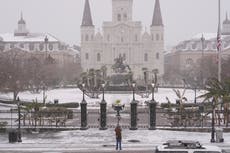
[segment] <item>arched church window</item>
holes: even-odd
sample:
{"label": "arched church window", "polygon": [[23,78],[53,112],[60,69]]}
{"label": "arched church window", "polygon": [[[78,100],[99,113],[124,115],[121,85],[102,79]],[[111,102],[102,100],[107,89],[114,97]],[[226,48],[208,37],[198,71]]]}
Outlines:
{"label": "arched church window", "polygon": [[156,40],[159,41],[159,34],[156,34]]}
{"label": "arched church window", "polygon": [[89,39],[89,37],[86,33],[85,40],[86,41],[90,40]]}
{"label": "arched church window", "polygon": [[117,16],[117,20],[120,21],[121,21],[121,14],[118,14]]}
{"label": "arched church window", "polygon": [[159,53],[156,53],[156,59],[159,59]]}
{"label": "arched church window", "polygon": [[30,51],[34,50],[34,43],[30,43],[29,45],[29,49]]}
{"label": "arched church window", "polygon": [[191,58],[187,58],[189,59],[186,59],[186,65],[192,65],[193,64],[193,60]]}
{"label": "arched church window", "polygon": [[100,62],[101,60],[101,54],[99,53],[97,53],[97,61]]}
{"label": "arched church window", "polygon": [[85,55],[85,59],[88,60],[89,58],[89,54],[87,52]]}
{"label": "arched church window", "polygon": [[53,44],[49,44],[49,50],[53,50]]}
{"label": "arched church window", "polygon": [[147,62],[148,60],[148,54],[146,52],[144,55],[144,61]]}
{"label": "arched church window", "polygon": [[41,51],[45,48],[44,47],[43,43],[40,43],[39,46],[40,51]]}

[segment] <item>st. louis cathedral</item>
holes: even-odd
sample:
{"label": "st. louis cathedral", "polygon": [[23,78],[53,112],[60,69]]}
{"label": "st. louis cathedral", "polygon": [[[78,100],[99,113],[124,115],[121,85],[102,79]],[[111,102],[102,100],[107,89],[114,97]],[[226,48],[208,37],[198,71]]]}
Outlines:
{"label": "st. louis cathedral", "polygon": [[91,14],[91,12],[89,0],[85,0],[85,3],[81,28],[81,62],[83,70],[87,71],[91,69],[99,69],[103,66],[107,66],[107,74],[111,75],[113,72],[112,65],[114,64],[114,60],[119,57],[123,57],[126,64],[128,64],[134,74],[134,79],[143,79],[144,75],[143,71],[149,72],[149,75],[151,75],[153,71],[157,69],[160,76],[164,74],[164,26],[163,24],[159,0],[155,0],[155,7],[153,13],[152,23],[150,27],[150,32],[147,31],[147,29],[143,30],[142,22],[138,21],[133,21],[133,0],[112,0],[112,21],[105,21],[103,24],[102,31],[95,32],[95,28]]}

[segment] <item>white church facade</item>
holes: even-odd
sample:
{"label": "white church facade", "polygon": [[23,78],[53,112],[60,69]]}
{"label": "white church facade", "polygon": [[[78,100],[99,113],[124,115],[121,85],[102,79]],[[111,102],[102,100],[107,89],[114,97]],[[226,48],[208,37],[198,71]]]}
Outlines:
{"label": "white church facade", "polygon": [[143,30],[142,23],[139,21],[133,21],[133,0],[112,0],[112,21],[107,21],[103,23],[102,31],[95,32],[95,27],[93,24],[90,7],[89,0],[86,0],[85,3],[81,28],[81,63],[83,71],[87,71],[91,69],[100,69],[101,67],[106,66],[108,75],[113,74],[112,66],[115,62],[113,61],[120,56],[122,56],[126,64],[128,64],[134,74],[134,79],[143,79],[144,75],[143,71],[149,72],[151,76],[152,71],[158,69],[158,75],[161,76],[164,74],[164,26],[163,24],[159,0],[156,0],[155,5],[153,16],[152,23],[150,27],[150,32]]}

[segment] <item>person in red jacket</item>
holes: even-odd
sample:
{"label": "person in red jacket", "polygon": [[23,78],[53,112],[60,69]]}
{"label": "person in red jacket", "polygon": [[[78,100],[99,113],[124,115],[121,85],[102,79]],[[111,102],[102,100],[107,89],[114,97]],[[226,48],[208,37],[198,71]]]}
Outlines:
{"label": "person in red jacket", "polygon": [[116,150],[119,150],[117,149],[122,150],[121,145],[122,135],[121,131],[123,130],[121,128],[118,124],[116,128],[115,127],[116,139]]}

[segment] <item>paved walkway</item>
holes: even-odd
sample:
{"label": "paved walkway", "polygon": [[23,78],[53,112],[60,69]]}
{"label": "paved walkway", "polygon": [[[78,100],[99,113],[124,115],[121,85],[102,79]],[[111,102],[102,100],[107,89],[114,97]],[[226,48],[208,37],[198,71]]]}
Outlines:
{"label": "paved walkway", "polygon": [[[90,144],[92,145],[88,145],[80,144],[82,145],[76,144],[33,144],[25,143],[27,144],[20,143],[16,143],[14,144],[0,144],[0,153],[115,153],[119,152],[128,153],[154,153],[155,151],[155,147],[153,144],[152,146],[147,144],[145,145],[141,144],[134,145],[136,144],[128,145],[123,145],[123,150],[121,151],[116,151],[114,145],[100,146],[102,145],[96,145]],[[229,153],[230,153],[230,145],[228,144],[212,144],[218,146],[223,149]]]}

